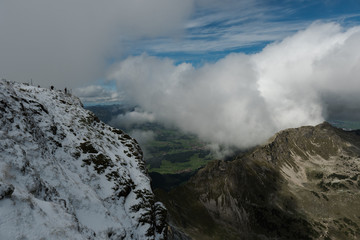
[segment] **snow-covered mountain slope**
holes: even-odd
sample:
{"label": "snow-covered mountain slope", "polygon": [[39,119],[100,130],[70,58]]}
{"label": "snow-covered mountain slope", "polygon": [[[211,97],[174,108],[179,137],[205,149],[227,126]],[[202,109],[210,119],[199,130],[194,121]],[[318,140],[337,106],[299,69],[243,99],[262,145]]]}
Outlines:
{"label": "snow-covered mountain slope", "polygon": [[162,204],[155,201],[142,157],[142,152],[136,141],[126,134],[101,122],[92,113],[83,109],[78,98],[63,92],[0,80],[0,239],[166,239],[166,211]]}

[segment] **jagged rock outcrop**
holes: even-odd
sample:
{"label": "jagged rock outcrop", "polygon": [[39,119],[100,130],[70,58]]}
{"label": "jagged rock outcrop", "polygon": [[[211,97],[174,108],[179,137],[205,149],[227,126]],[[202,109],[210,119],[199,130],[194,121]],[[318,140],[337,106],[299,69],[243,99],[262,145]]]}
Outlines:
{"label": "jagged rock outcrop", "polygon": [[[359,239],[360,233],[360,131],[347,132],[333,127],[326,122],[315,127],[303,127],[285,130],[277,134],[266,144],[238,157],[232,161],[213,161],[200,171],[185,185],[177,188],[167,193],[157,189],[157,195],[164,203],[169,210],[171,222],[195,239]],[[182,196],[181,200],[176,200],[178,195]]]}
{"label": "jagged rock outcrop", "polygon": [[78,98],[60,91],[51,90],[0,80],[0,239],[165,239],[167,227],[165,222],[166,210],[162,204],[154,199],[141,150],[136,141],[122,131],[106,125],[90,112],[83,109]]}

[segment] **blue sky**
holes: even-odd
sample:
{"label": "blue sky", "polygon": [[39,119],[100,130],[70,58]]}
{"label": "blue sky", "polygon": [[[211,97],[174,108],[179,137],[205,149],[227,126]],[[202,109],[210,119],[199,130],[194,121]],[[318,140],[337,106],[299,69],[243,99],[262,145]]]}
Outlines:
{"label": "blue sky", "polygon": [[124,43],[128,46],[127,54],[136,55],[146,52],[150,55],[173,58],[176,63],[189,62],[197,66],[201,65],[207,62],[213,62],[218,60],[233,52],[242,52],[248,54],[252,54],[260,51],[268,44],[275,41],[279,41],[292,34],[307,27],[315,21],[332,22],[340,23],[343,27],[348,27],[356,25],[360,22],[360,1],[353,0],[343,1],[337,0],[319,1],[297,0],[288,1],[284,0],[271,1],[249,1],[245,4],[241,1],[228,1],[229,5],[224,5],[220,1],[212,7],[207,8],[203,6],[196,8],[191,16],[184,25],[184,31],[182,35],[178,37],[173,37],[146,38]]}

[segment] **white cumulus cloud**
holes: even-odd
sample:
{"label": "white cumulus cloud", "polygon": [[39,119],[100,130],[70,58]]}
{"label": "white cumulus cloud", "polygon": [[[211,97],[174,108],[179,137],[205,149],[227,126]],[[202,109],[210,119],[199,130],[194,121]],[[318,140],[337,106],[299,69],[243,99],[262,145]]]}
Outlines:
{"label": "white cumulus cloud", "polygon": [[110,125],[119,127],[120,128],[129,128],[134,126],[137,125],[143,124],[148,122],[151,123],[155,121],[155,117],[154,114],[147,112],[142,111],[141,109],[135,108],[135,110],[134,111],[126,112],[125,114],[121,114],[116,116],[111,120]]}
{"label": "white cumulus cloud", "polygon": [[[131,130],[130,135],[138,141],[140,145],[144,146],[147,142],[153,141],[155,139],[156,135],[153,131],[149,130],[143,131],[145,130],[143,130],[136,129],[132,131]],[[146,150],[145,148],[144,150]]]}
{"label": "white cumulus cloud", "polygon": [[[274,133],[285,128],[316,124],[331,116],[344,117],[351,110],[358,109],[360,86],[360,44],[360,27],[345,29],[334,23],[314,23],[306,29],[280,41],[269,45],[261,52],[255,55],[231,54],[215,63],[205,65],[197,69],[190,64],[184,63],[176,65],[169,59],[156,58],[145,54],[131,57],[115,65],[109,74],[109,78],[117,80],[118,86],[126,96],[126,98],[154,115],[156,119],[166,123],[171,123],[185,131],[197,134],[201,139],[215,144],[245,148],[262,143]],[[340,113],[334,111],[340,108],[344,111]]]}

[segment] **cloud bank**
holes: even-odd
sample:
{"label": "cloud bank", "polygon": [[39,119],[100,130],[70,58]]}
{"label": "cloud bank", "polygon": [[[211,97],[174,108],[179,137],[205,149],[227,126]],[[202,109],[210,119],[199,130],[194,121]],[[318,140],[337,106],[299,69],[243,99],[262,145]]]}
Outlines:
{"label": "cloud bank", "polygon": [[172,36],[180,34],[185,21],[192,12],[193,0],[109,0],[105,1],[91,0],[63,0],[59,1],[43,0],[23,1],[1,0],[0,8],[0,76],[14,81],[27,82],[32,78],[34,83],[46,87],[53,85],[59,88],[76,88],[91,84],[96,80],[102,77],[110,59],[121,56],[128,50],[123,42],[146,37]]}
{"label": "cloud bank", "polygon": [[[153,131],[149,130],[146,131],[142,130],[136,129],[132,131],[131,130],[130,134],[133,138],[137,139],[140,145],[144,146],[147,143],[154,140],[156,136],[156,135]],[[142,149],[146,152],[146,148]]]}
{"label": "cloud bank", "polygon": [[109,123],[112,126],[129,131],[129,134],[138,141],[141,146],[143,151],[144,151],[145,155],[149,155],[146,145],[149,142],[155,140],[157,134],[153,130],[148,130],[138,129],[140,125],[148,123],[154,123],[156,120],[154,114],[146,112],[136,107],[133,111],[125,112],[127,113],[116,115],[118,116],[113,117]]}
{"label": "cloud bank", "polygon": [[213,64],[208,64],[196,69],[190,64],[184,63],[176,66],[172,60],[143,55],[130,57],[114,66],[109,73],[109,79],[117,79],[118,87],[129,101],[140,106],[146,111],[151,112],[157,120],[174,125],[184,131],[197,134],[200,138],[213,144],[246,148],[262,143],[277,131],[286,128],[317,124],[330,117],[345,117],[350,114],[360,119],[359,114],[354,113],[354,109],[359,110],[360,90],[360,27],[344,29],[336,23],[314,23],[306,29],[286,38],[282,41],[268,45],[262,52],[253,55],[231,54]]}
{"label": "cloud bank", "polygon": [[120,128],[124,128],[128,129],[137,127],[136,126],[136,125],[140,125],[146,123],[151,123],[155,121],[155,117],[154,114],[142,111],[141,109],[135,108],[135,110],[130,112],[125,112],[127,113],[118,115],[111,120],[110,124],[111,126],[115,126]]}

